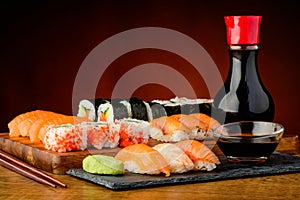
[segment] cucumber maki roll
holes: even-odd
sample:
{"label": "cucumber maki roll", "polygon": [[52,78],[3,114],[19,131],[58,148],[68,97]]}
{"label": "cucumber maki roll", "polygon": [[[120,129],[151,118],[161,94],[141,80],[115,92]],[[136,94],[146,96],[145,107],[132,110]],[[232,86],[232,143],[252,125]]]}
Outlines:
{"label": "cucumber maki roll", "polygon": [[78,112],[77,116],[82,117],[86,117],[91,120],[94,121],[96,121],[98,117],[97,110],[98,112],[99,105],[100,105],[105,101],[101,98],[98,98],[94,99],[85,99],[80,101],[79,104]]}
{"label": "cucumber maki roll", "polygon": [[129,99],[129,102],[131,106],[132,112],[132,118],[141,120],[148,121],[148,117],[147,108],[145,104],[141,99],[134,97]]}
{"label": "cucumber maki roll", "polygon": [[110,123],[113,123],[114,121],[114,117],[112,104],[111,104],[110,100],[103,100],[103,101],[99,106],[97,112],[98,117],[97,121],[102,121]]}

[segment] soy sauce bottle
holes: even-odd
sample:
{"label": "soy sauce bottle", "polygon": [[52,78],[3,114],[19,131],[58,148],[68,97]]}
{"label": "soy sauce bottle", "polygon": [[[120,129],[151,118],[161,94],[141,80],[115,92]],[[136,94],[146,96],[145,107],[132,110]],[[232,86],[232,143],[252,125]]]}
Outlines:
{"label": "soy sauce bottle", "polygon": [[227,33],[227,41],[229,50],[230,64],[229,72],[223,86],[215,96],[213,106],[215,110],[215,118],[222,123],[226,123],[238,121],[252,120],[259,121],[273,121],[274,115],[274,103],[270,94],[264,86],[258,72],[257,60],[259,45],[260,24],[262,17],[260,16],[224,16]]}

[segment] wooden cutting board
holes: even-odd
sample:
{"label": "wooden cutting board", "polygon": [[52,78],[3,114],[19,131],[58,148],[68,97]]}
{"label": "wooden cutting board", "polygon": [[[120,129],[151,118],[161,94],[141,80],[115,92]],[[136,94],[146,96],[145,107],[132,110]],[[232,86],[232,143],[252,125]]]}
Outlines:
{"label": "wooden cutting board", "polygon": [[96,150],[90,150],[61,153],[46,150],[42,144],[32,144],[28,138],[21,137],[9,138],[7,133],[2,134],[1,132],[0,137],[0,149],[31,165],[35,167],[54,174],[64,174],[68,169],[81,167],[83,158],[90,154],[95,154],[114,155],[118,152],[119,148]]}
{"label": "wooden cutting board", "polygon": [[[60,153],[46,150],[41,143],[39,144],[32,144],[28,138],[21,137],[11,138],[8,135],[8,133],[0,133],[0,149],[35,167],[54,174],[65,174],[69,169],[82,167],[82,161],[87,155],[92,154],[100,154],[113,156],[120,150],[119,148],[95,150],[76,151],[63,153]],[[299,153],[299,142],[298,137],[294,136],[295,137],[284,137],[277,148],[276,151],[289,154],[295,154]],[[218,155],[222,155],[222,152],[218,148],[213,142],[208,142],[206,143],[209,147],[211,145],[212,150]],[[158,142],[150,139],[150,146],[157,144]]]}

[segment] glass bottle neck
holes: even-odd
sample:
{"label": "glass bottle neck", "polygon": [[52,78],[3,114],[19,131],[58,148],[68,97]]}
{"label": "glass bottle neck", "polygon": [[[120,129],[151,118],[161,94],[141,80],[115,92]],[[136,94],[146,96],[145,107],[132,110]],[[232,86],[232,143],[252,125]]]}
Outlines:
{"label": "glass bottle neck", "polygon": [[244,71],[245,73],[250,69],[248,68],[252,68],[252,70],[255,70],[257,67],[258,45],[244,45],[240,46],[234,45],[236,46],[229,46],[229,48],[230,64],[231,68],[240,68],[241,72]]}
{"label": "glass bottle neck", "polygon": [[260,80],[257,70],[257,64],[258,46],[256,45],[238,45],[240,46],[234,45],[236,46],[229,46],[230,66],[230,68],[228,76],[226,82],[230,82],[230,86],[231,90],[237,90],[237,87],[240,86],[241,83],[257,85],[259,84]]}

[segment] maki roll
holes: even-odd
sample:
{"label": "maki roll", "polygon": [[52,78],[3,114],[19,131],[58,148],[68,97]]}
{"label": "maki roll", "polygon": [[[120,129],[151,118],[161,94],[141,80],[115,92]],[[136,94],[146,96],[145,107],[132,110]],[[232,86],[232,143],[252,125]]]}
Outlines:
{"label": "maki roll", "polygon": [[157,102],[152,102],[154,101],[150,102],[149,103],[151,110],[152,119],[149,119],[149,121],[150,121],[157,118],[164,116],[167,116],[167,113],[164,107],[164,106]]}
{"label": "maki roll", "polygon": [[129,102],[127,100],[123,99],[112,99],[111,102],[113,110],[114,118],[115,119],[131,118],[132,116],[131,106]]}
{"label": "maki roll", "polygon": [[165,104],[164,107],[166,111],[168,117],[169,116],[177,114],[181,114],[182,110],[181,109],[181,104],[179,103],[167,103],[169,104]]}
{"label": "maki roll", "polygon": [[97,149],[102,149],[104,145],[104,144],[107,140],[108,136],[109,128],[108,124],[104,122],[87,122],[83,123],[80,123],[82,124],[78,125],[81,129],[81,131],[85,133],[87,136],[87,140],[88,148],[93,147]]}
{"label": "maki roll", "polygon": [[85,117],[93,121],[96,121],[98,117],[97,111],[98,111],[99,106],[105,102],[107,102],[103,99],[101,98],[98,98],[94,99],[85,99],[80,101],[79,104],[78,112],[77,116],[81,117]]}
{"label": "maki roll", "polygon": [[98,116],[97,122],[98,121],[104,121],[109,123],[113,123],[115,120],[120,119],[127,118],[131,118],[133,114],[132,113],[132,108],[130,104],[127,100],[118,98],[116,99],[106,100],[101,105],[100,104],[97,112]]}
{"label": "maki roll", "polygon": [[142,102],[145,104],[146,108],[148,121],[154,120],[153,119],[153,115],[151,107],[149,103],[144,101]]}
{"label": "maki roll", "polygon": [[114,121],[114,117],[113,108],[111,103],[110,100],[103,100],[102,104],[99,105],[97,112],[97,117],[98,115],[97,121],[99,121],[97,122],[102,121],[110,123],[113,123]]}
{"label": "maki roll", "polygon": [[133,119],[123,119],[118,121],[120,125],[120,129],[119,133],[120,135],[119,146],[122,148],[130,145],[144,143],[142,144],[147,144],[150,134],[150,123],[143,120]]}
{"label": "maki roll", "polygon": [[202,113],[206,114],[210,116],[211,114],[212,104],[213,100],[211,99],[189,99],[184,97],[178,98],[180,97],[176,97],[172,99],[169,100],[172,102],[176,104],[179,104],[181,109],[181,114],[187,114],[198,113]]}
{"label": "maki roll", "polygon": [[109,148],[114,148],[118,146],[120,137],[119,135],[120,125],[118,124],[113,124],[115,123],[110,124],[106,122],[84,122],[78,125],[77,125],[84,135],[87,135],[87,147],[90,148],[101,149],[106,147]]}
{"label": "maki roll", "polygon": [[141,120],[148,121],[148,117],[147,106],[146,106],[144,101],[138,98],[134,97],[132,98],[130,98],[129,102],[131,106],[132,112],[132,118],[135,119]]}
{"label": "maki roll", "polygon": [[64,124],[62,125],[54,126],[49,126],[45,135],[44,140],[44,145],[47,150],[49,150],[57,152],[67,152],[72,151],[85,150],[87,147],[87,135],[83,132],[81,131],[80,127],[70,124]]}

